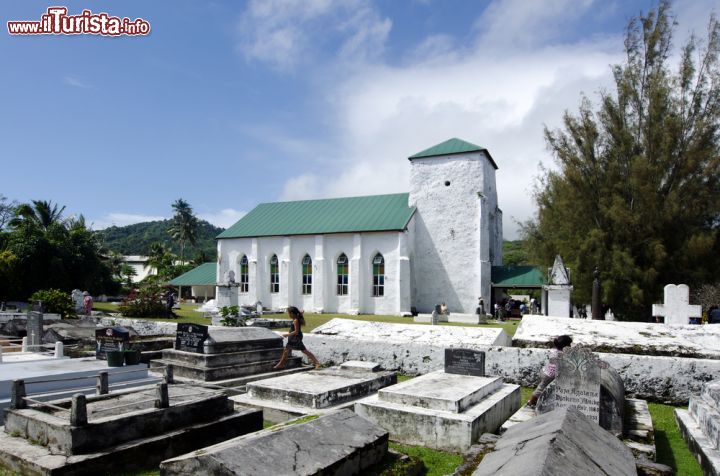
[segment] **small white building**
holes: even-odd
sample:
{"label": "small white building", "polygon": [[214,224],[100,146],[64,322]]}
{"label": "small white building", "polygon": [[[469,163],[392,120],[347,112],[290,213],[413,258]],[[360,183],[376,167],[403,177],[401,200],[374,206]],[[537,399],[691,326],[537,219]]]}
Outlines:
{"label": "small white building", "polygon": [[140,255],[124,255],[122,258],[124,263],[128,264],[130,266],[135,270],[135,274],[131,278],[133,283],[139,283],[149,276],[157,273],[154,267],[148,265],[148,257]]}
{"label": "small white building", "polygon": [[373,314],[405,314],[414,307],[420,312],[430,312],[435,305],[445,302],[451,312],[474,313],[480,298],[489,303],[491,294],[491,266],[502,264],[502,213],[498,207],[495,178],[496,164],[486,149],[458,139],[452,139],[409,157],[411,167],[410,193],[260,204],[218,237],[217,281],[219,285],[234,281],[238,300],[227,304],[249,304],[260,301],[267,307],[280,308],[293,305],[310,311]]}

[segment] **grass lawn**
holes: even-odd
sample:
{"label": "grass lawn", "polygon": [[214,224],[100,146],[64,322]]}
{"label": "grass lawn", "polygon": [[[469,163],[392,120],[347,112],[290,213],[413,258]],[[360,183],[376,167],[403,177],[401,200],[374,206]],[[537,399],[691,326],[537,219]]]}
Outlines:
{"label": "grass lawn", "polygon": [[655,433],[657,456],[657,462],[671,466],[675,471],[678,476],[702,476],[702,471],[699,464],[691,453],[682,437],[674,416],[673,410],[677,407],[661,404],[649,403],[649,409],[652,417]]}

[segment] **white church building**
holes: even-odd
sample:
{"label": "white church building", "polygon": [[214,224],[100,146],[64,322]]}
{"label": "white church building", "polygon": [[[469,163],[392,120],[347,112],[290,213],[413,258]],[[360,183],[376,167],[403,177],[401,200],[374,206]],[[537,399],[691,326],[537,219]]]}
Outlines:
{"label": "white church building", "polygon": [[498,206],[495,175],[498,166],[485,148],[457,139],[451,139],[409,157],[411,170],[409,193],[269,203],[260,204],[217,237],[218,256],[217,275],[219,305],[250,304],[261,301],[265,307],[282,308],[293,305],[311,312],[362,314],[408,314],[413,306],[420,312],[430,312],[436,304],[445,302],[451,312],[474,313],[481,297],[489,307],[491,292],[491,266],[502,265],[502,213]]}

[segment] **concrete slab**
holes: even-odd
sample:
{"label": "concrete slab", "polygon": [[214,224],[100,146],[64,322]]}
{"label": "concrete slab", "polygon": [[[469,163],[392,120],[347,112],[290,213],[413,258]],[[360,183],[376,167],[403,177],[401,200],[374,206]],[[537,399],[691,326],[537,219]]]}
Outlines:
{"label": "concrete slab", "polygon": [[355,361],[346,361],[339,366],[341,370],[350,370],[372,372],[376,372],[381,370],[381,365],[375,362]]}
{"label": "concrete slab", "polygon": [[720,475],[720,380],[704,383],[700,394],[691,397],[687,411],[678,409],[675,410],[675,415],[682,434],[688,446],[701,464],[704,474],[715,475]]}
{"label": "concrete slab", "polygon": [[481,401],[489,395],[499,390],[503,383],[499,377],[480,377],[446,373],[442,371],[437,371],[379,390],[379,397],[382,401],[457,413],[462,412]]}
{"label": "concrete slab", "polygon": [[397,382],[396,372],[361,372],[334,367],[325,369],[294,374],[247,383],[247,394],[231,397],[236,403],[263,409],[266,413],[265,418],[271,421],[283,421],[299,415],[316,413],[320,410],[336,409],[375,392],[379,389]]}
{"label": "concrete slab", "polygon": [[[56,359],[53,354],[51,353],[19,352],[3,352],[2,361],[0,364],[0,373],[4,374],[4,369],[1,365],[9,364],[13,364],[27,362],[34,362],[52,360]],[[69,357],[59,357],[58,359],[69,359]]]}
{"label": "concrete slab", "polygon": [[80,427],[70,425],[70,400],[52,401],[53,407],[33,404],[25,409],[8,410],[6,414],[5,433],[31,440],[50,449],[53,453],[66,455],[90,453],[131,441],[176,430],[193,424],[212,420],[233,413],[233,405],[223,393],[190,385],[168,385],[169,403],[168,408],[155,408],[156,388],[150,388],[129,393],[101,395],[87,398],[88,424]]}
{"label": "concrete slab", "polygon": [[242,436],[186,455],[161,462],[161,473],[167,476],[192,474],[197,475],[216,475],[220,476],[240,474],[265,475],[307,475],[328,474],[349,475],[362,474],[365,469],[381,461],[387,452],[388,435],[386,431],[347,410],[326,415],[310,421],[278,428],[274,427],[251,435]]}
{"label": "concrete slab", "polygon": [[520,386],[505,384],[498,378],[448,374],[438,371],[383,389],[376,395],[359,400],[354,407],[356,413],[375,422],[390,432],[392,440],[413,445],[419,445],[446,451],[465,451],[476,442],[481,434],[495,432],[505,420],[520,407]]}
{"label": "concrete slab", "polygon": [[61,398],[76,393],[91,394],[95,392],[95,384],[98,373],[102,371],[108,372],[108,379],[110,387],[114,389],[121,387],[136,387],[150,384],[156,382],[157,378],[148,376],[148,368],[146,364],[142,364],[120,367],[108,367],[106,361],[93,358],[55,359],[21,362],[0,366],[0,414],[0,423],[4,422],[4,414],[3,410],[9,406],[13,379],[21,379],[25,381],[27,395],[40,400],[52,399],[48,394],[56,398]]}
{"label": "concrete slab", "polygon": [[31,474],[48,476],[114,474],[121,472],[130,472],[158,465],[164,460],[247,433],[262,429],[262,413],[255,410],[245,409],[230,414],[213,421],[197,423],[187,427],[159,435],[144,438],[96,452],[79,455],[67,455],[53,454],[48,447],[31,443],[24,439],[12,436],[0,430],[0,465],[20,474]]}
{"label": "concrete slab", "polygon": [[705,475],[712,476],[720,476],[720,451],[705,434],[697,423],[691,416],[687,410],[679,409],[674,410],[676,420],[681,433],[688,447],[698,460]]}
{"label": "concrete slab", "polygon": [[617,439],[573,409],[559,409],[513,427],[506,432],[495,444],[495,450],[485,456],[472,476],[519,475],[538,476],[552,474],[602,474],[610,476],[637,476],[635,460],[630,450]]}
{"label": "concrete slab", "polygon": [[266,328],[258,327],[237,327],[209,326],[208,331],[208,337],[204,344],[203,353],[208,354],[214,354],[228,352],[238,352],[277,347],[282,347],[282,337],[278,334]]}
{"label": "concrete slab", "polygon": [[[621,439],[626,446],[628,446],[636,457],[643,457],[650,461],[655,461],[656,455],[656,448],[654,436],[654,429],[650,412],[646,401],[639,399],[625,399],[625,405],[627,418],[625,420],[625,430]],[[521,408],[503,423],[499,430],[501,435],[516,425],[524,423],[538,416],[536,411],[524,404]]]}
{"label": "concrete slab", "polygon": [[512,340],[513,347],[550,347],[553,338],[560,334],[572,335],[574,345],[582,344],[590,347],[593,351],[613,353],[645,355],[689,357],[711,359],[720,359],[720,325],[669,325],[649,323],[593,320],[528,315],[523,318]]}

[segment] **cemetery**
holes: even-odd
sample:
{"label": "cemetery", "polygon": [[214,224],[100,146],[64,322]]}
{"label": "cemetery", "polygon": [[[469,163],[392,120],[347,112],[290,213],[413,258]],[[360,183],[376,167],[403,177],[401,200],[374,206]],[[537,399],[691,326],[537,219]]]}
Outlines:
{"label": "cemetery", "polygon": [[[0,402],[5,422],[0,439],[0,466],[25,474],[89,474],[108,465],[130,471],[156,466],[165,474],[193,474],[200,468],[215,468],[213,474],[233,474],[243,468],[278,468],[295,467],[298,475],[324,471],[358,474],[391,458],[388,442],[464,455],[487,454],[472,463],[474,474],[492,474],[498,467],[513,468],[527,464],[506,459],[516,452],[518,461],[543,455],[541,466],[552,467],[560,458],[584,472],[596,465],[611,474],[671,474],[668,467],[656,463],[659,450],[648,401],[683,406],[674,410],[680,431],[707,474],[718,474],[718,382],[720,378],[720,350],[714,326],[689,324],[693,310],[682,306],[674,312],[687,314],[687,324],[636,323],[525,314],[512,336],[493,324],[436,325],[405,317],[407,325],[349,317],[332,319],[304,334],[304,341],[325,366],[317,371],[292,355],[283,371],[272,368],[282,355],[283,335],[263,325],[231,327],[107,317],[58,321],[64,325],[95,336],[95,357],[67,358],[58,332],[48,334],[43,313],[13,314],[14,327],[27,329],[29,337],[8,340],[1,365]],[[558,377],[547,386],[534,409],[524,405],[520,388],[537,385],[538,370],[549,357],[552,337],[572,334],[573,345],[558,356]],[[575,434],[591,434],[614,459],[579,460],[588,439]],[[260,444],[303,455],[302,460],[274,458],[251,449]],[[140,362],[137,337],[163,341],[156,350],[142,352],[149,362]],[[337,451],[322,450],[323,441],[332,441]],[[138,355],[138,361],[123,365],[127,354]]]}
{"label": "cemetery", "polygon": [[[13,74],[2,77],[9,95],[6,149],[17,157],[3,166],[4,194],[0,194],[0,476],[18,475],[341,475],[720,476],[720,24],[707,0],[689,8],[662,1],[637,14],[638,2],[615,2],[601,13],[593,2],[563,5],[468,1],[452,9],[440,2],[220,2],[174,5],[174,17],[150,1],[130,6],[146,33],[131,28],[115,33],[75,31],[72,43],[54,31],[38,49],[22,37],[66,26],[67,7],[49,7],[41,22],[9,18],[7,50]],[[202,18],[205,35],[179,39],[177,18]],[[106,96],[147,110],[118,109],[104,120],[92,119]],[[24,62],[69,64],[68,73],[40,76]],[[66,142],[69,128],[84,130],[82,147]],[[98,50],[109,63],[134,67],[92,68]],[[567,96],[581,97],[578,112],[568,110]],[[685,31],[706,23],[707,39]],[[62,111],[65,122],[36,111]],[[493,150],[453,135],[486,141]],[[673,36],[682,20],[682,46]],[[530,162],[539,160],[538,174],[531,177]],[[19,1],[12,15],[31,8]],[[42,192],[59,203],[29,195]],[[84,9],[84,21],[99,16]]]}

